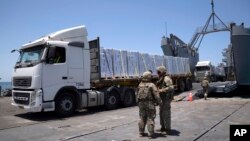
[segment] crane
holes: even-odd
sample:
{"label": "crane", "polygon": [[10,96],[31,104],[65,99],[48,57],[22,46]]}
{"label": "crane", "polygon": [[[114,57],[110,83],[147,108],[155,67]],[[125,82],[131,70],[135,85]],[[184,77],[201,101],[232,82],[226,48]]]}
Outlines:
{"label": "crane", "polygon": [[[188,45],[189,47],[193,48],[197,45],[196,50],[198,50],[203,39],[205,34],[211,33],[225,31],[230,31],[230,24],[228,24],[228,26],[219,18],[215,12],[214,7],[214,1],[212,0],[211,1],[212,12],[205,24],[202,28],[197,28],[195,32]],[[216,20],[220,21],[218,22],[220,23],[215,23]],[[198,45],[196,44],[198,43]],[[210,24],[211,23],[213,24]]]}

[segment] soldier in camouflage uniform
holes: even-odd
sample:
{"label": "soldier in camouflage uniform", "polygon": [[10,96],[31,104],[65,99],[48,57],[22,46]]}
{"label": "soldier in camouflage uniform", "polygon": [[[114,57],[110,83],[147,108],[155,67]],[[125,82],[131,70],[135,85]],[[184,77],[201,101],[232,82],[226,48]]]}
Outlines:
{"label": "soldier in camouflage uniform", "polygon": [[137,93],[137,97],[139,109],[139,113],[140,119],[139,124],[138,122],[139,128],[140,136],[145,136],[145,134],[144,132],[146,124],[147,124],[147,126],[149,134],[149,138],[152,138],[154,134],[154,127],[155,123],[154,120],[156,115],[156,111],[155,107],[156,103],[160,104],[162,103],[158,93],[157,90],[156,86],[151,81],[152,76],[151,72],[147,71],[148,72],[144,72],[143,75],[142,82],[139,84]]}
{"label": "soldier in camouflage uniform", "polygon": [[201,83],[202,89],[203,87],[204,100],[206,100],[208,95],[209,83],[208,78],[206,75]]}
{"label": "soldier in camouflage uniform", "polygon": [[170,134],[171,130],[171,102],[173,98],[174,87],[173,86],[172,79],[167,75],[167,71],[165,67],[163,66],[159,66],[158,68],[157,66],[157,71],[159,78],[158,82],[157,80],[157,85],[158,91],[160,95],[161,99],[163,103],[164,104],[160,105],[159,112],[160,110],[160,121],[161,127],[159,130],[163,133]]}

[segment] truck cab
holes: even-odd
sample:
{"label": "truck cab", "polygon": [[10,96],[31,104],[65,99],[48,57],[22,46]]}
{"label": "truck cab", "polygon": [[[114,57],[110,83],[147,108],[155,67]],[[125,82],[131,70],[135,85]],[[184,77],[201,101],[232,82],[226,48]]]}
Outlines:
{"label": "truck cab", "polygon": [[20,52],[20,56],[14,68],[12,79],[12,105],[25,109],[31,112],[52,111],[56,111],[59,116],[70,116],[75,111],[83,108],[103,105],[108,109],[113,109],[117,107],[120,101],[124,107],[133,106],[135,100],[135,89],[139,82],[139,78],[129,79],[110,79],[108,80],[101,78],[100,51],[100,47],[99,38],[88,42],[87,37],[88,34],[85,26],[79,26],[58,31],[36,40],[27,44],[24,44],[19,51]]}
{"label": "truck cab", "polygon": [[206,76],[208,77],[210,81],[214,82],[219,81],[225,81],[225,70],[223,66],[224,65],[219,65],[216,67],[213,65],[212,65],[210,61],[200,61],[200,63],[199,61],[195,67],[195,71],[194,73],[195,77],[195,81],[197,82],[201,82],[204,78]]}
{"label": "truck cab", "polygon": [[200,61],[196,64],[194,74],[196,83],[197,82],[201,82],[204,78],[206,76],[211,76],[212,70],[213,72],[213,67],[210,61]]}
{"label": "truck cab", "polygon": [[[69,109],[74,109],[78,106],[84,106],[82,105],[76,105],[71,103],[72,99],[75,101],[83,96],[70,96],[69,93],[78,93],[79,89],[85,91],[90,88],[90,59],[89,44],[87,38],[87,31],[85,26],[76,27],[67,29],[56,32],[24,45],[20,50],[20,56],[14,68],[12,80],[12,85],[13,89],[12,96],[13,102],[11,104],[32,112],[49,111],[60,110],[59,108]],[[56,100],[60,100],[61,94],[68,95],[66,98],[63,98],[61,105],[56,105]]]}

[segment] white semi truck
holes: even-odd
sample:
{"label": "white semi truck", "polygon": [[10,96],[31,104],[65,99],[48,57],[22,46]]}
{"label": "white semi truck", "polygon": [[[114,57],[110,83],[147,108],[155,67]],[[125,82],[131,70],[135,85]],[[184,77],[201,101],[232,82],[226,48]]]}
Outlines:
{"label": "white semi truck", "polygon": [[197,61],[197,65],[196,63],[194,74],[196,83],[197,82],[201,82],[204,78],[206,74],[210,79],[213,82],[220,80],[220,81],[224,81],[225,79],[225,71],[223,67],[216,67],[213,65],[212,65],[211,61],[199,61],[198,63]]}
{"label": "white semi truck", "polygon": [[[109,109],[115,109],[118,105],[129,106],[134,105],[135,99],[135,89],[140,81],[140,78],[143,71],[154,68],[158,65],[164,65],[169,66],[175,87],[181,91],[191,89],[192,86],[190,68],[185,64],[189,64],[188,59],[162,56],[155,57],[153,62],[152,59],[144,60],[143,57],[150,56],[146,54],[122,52],[118,52],[114,50],[107,50],[100,48],[99,38],[91,41],[87,41],[87,31],[85,25],[62,30],[48,35],[22,46],[20,50],[20,56],[14,68],[12,80],[12,105],[25,109],[30,112],[55,111],[62,116],[70,116],[74,111],[82,108],[105,105]],[[116,52],[119,54],[111,55]],[[152,64],[147,63],[152,62]]]}

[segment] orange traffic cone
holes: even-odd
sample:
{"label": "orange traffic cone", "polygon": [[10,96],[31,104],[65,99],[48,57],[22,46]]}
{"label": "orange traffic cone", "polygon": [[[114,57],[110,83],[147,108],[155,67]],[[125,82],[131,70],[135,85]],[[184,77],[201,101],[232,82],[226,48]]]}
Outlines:
{"label": "orange traffic cone", "polygon": [[192,93],[190,92],[188,96],[188,101],[193,101]]}

